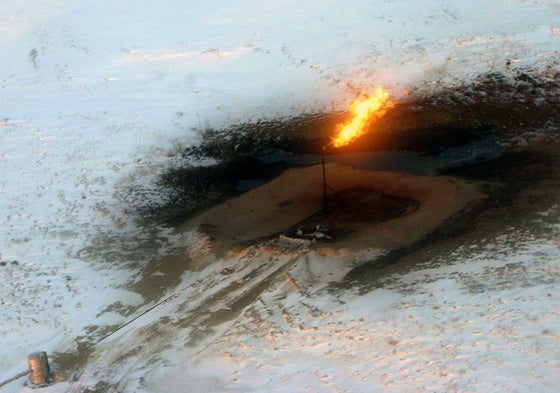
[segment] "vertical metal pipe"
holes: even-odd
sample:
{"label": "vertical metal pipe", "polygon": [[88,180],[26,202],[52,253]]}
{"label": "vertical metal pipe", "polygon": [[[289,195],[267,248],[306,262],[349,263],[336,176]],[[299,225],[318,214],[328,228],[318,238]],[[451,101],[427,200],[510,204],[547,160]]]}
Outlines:
{"label": "vertical metal pipe", "polygon": [[46,352],[35,352],[28,355],[29,373],[29,379],[31,384],[40,386],[41,385],[46,385],[49,381],[50,373],[48,361]]}
{"label": "vertical metal pipe", "polygon": [[326,178],[325,157],[325,153],[326,147],[325,145],[322,149],[322,168],[323,186],[322,203],[322,207],[323,213],[326,213],[328,208],[327,203],[327,185]]}

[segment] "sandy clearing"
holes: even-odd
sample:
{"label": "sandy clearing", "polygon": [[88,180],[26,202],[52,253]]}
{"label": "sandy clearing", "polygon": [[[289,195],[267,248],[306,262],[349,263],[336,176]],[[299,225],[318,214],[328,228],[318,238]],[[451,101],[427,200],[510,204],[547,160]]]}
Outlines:
{"label": "sandy clearing", "polygon": [[[264,185],[208,210],[181,226],[178,231],[183,232],[196,228],[211,233],[215,252],[225,251],[236,245],[243,244],[281,233],[314,216],[312,221],[325,223],[328,227],[342,229],[347,234],[327,244],[333,248],[343,248],[355,251],[371,248],[392,250],[419,240],[474,201],[486,198],[484,194],[477,190],[477,185],[451,177],[428,177],[402,173],[365,171],[342,165],[330,164],[326,167],[329,195],[356,187],[370,191],[372,196],[381,194],[401,199],[409,204],[403,213],[387,220],[366,217],[356,220],[348,215],[342,215],[334,209],[326,214],[321,214],[322,198],[322,175],[321,166],[290,169],[274,180]],[[368,213],[367,199],[364,203],[364,215]],[[361,206],[353,206],[359,212]]]}

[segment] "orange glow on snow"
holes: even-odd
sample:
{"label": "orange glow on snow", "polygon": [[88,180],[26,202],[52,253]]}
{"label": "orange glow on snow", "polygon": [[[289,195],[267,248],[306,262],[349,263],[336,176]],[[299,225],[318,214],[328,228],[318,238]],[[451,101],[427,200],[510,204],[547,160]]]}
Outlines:
{"label": "orange glow on snow", "polygon": [[348,122],[337,125],[337,135],[331,140],[331,144],[335,147],[342,147],[347,145],[362,135],[367,131],[367,127],[374,121],[382,117],[394,104],[389,99],[389,93],[379,86],[373,94],[363,101],[357,100],[352,103],[350,110],[352,114],[352,118]]}

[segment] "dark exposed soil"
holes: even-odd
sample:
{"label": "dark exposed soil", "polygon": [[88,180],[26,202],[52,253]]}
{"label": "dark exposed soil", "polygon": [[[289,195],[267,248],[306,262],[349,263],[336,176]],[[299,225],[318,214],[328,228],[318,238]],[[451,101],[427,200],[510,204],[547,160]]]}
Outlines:
{"label": "dark exposed soil", "polygon": [[409,212],[419,207],[416,201],[398,197],[362,187],[354,187],[348,189],[342,190],[327,197],[328,207],[328,213],[334,215],[333,220],[337,220],[342,215],[347,220],[355,221],[379,222],[403,215],[405,212]]}

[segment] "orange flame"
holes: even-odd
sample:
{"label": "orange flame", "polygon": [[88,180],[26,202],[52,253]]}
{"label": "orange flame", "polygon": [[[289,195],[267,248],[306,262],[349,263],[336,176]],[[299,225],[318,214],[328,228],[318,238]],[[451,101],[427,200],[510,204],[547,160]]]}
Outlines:
{"label": "orange flame", "polygon": [[335,147],[342,147],[347,145],[363,134],[367,131],[367,126],[372,122],[382,117],[390,108],[394,106],[394,103],[390,101],[388,92],[379,86],[367,99],[363,101],[357,100],[353,102],[350,109],[354,117],[345,123],[337,125],[337,135],[331,140],[331,144]]}

